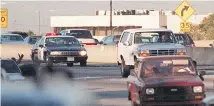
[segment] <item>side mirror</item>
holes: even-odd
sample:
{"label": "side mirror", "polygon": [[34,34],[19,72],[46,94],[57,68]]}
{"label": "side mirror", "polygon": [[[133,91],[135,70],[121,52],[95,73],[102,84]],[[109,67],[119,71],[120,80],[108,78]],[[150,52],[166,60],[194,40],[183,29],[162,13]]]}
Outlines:
{"label": "side mirror", "polygon": [[193,61],[193,64],[196,69],[197,67],[197,62],[195,61]]}
{"label": "side mirror", "polygon": [[125,42],[124,45],[126,46],[130,46],[130,43],[129,42]]}
{"label": "side mirror", "polygon": [[39,45],[40,49],[41,48],[45,47],[43,45]]}
{"label": "side mirror", "polygon": [[207,74],[206,73],[205,71],[200,71],[199,73],[199,77],[200,77],[203,82],[204,80],[203,76]]}
{"label": "side mirror", "polygon": [[25,64],[18,67],[22,70],[21,71],[23,76],[28,77],[36,77],[37,73],[36,72],[36,67],[32,64]]}

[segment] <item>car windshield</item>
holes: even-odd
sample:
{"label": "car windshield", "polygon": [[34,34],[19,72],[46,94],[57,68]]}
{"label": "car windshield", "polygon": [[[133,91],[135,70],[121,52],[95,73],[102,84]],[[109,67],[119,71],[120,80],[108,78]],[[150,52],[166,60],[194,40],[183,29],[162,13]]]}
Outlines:
{"label": "car windshield", "polygon": [[166,76],[170,75],[177,76],[192,75],[196,75],[196,72],[192,63],[191,60],[185,59],[169,59],[165,60],[164,59],[160,60],[149,60],[145,62],[144,63],[142,68],[141,75],[143,77],[147,77],[162,76]]}
{"label": "car windshield", "polygon": [[4,70],[8,73],[20,73],[20,71],[18,67],[14,61],[12,60],[1,60],[1,68],[6,69]]}
{"label": "car windshield", "polygon": [[25,40],[21,37],[23,36],[15,35],[1,35],[1,40],[4,41],[23,41]]}
{"label": "car windshield", "polygon": [[114,42],[120,41],[119,40],[121,35],[116,35],[113,40],[114,40]]}
{"label": "car windshield", "polygon": [[30,45],[31,44],[35,44],[41,37],[42,36],[38,36],[34,37],[30,37],[29,40]]}
{"label": "car windshield", "polygon": [[46,38],[46,42],[45,42],[47,46],[67,46],[76,45],[80,45],[79,41],[75,38],[73,37],[48,37],[50,38]]}
{"label": "car windshield", "polygon": [[92,36],[90,32],[91,31],[85,30],[70,30],[70,33],[66,34],[68,35],[75,36],[73,37],[80,38],[92,38]]}
{"label": "car windshield", "polygon": [[174,36],[172,32],[162,32],[164,31],[159,32],[155,31],[157,32],[137,32],[136,31],[134,40],[135,44],[148,43],[176,43],[175,37]]}

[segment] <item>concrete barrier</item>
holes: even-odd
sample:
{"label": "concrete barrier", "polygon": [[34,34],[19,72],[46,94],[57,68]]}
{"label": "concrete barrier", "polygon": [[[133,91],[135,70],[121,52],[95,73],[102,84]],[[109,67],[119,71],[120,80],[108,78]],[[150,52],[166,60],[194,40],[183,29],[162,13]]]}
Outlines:
{"label": "concrete barrier", "polygon": [[[116,63],[117,61],[117,51],[115,46],[108,46],[99,45],[95,46],[85,46],[86,49],[89,57],[88,60],[88,62],[101,63]],[[198,64],[205,65],[214,65],[214,48],[198,47],[194,47],[196,48],[187,48],[187,54],[197,61]],[[18,57],[18,53],[20,53],[24,54],[24,59],[26,60],[30,60],[31,45],[18,45],[2,44],[1,47],[1,58],[5,58]]]}

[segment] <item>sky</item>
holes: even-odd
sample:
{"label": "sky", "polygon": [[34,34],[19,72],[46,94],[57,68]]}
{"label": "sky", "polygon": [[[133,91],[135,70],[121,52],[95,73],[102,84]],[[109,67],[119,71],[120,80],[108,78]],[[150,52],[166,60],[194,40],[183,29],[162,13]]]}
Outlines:
{"label": "sky", "polygon": [[[14,30],[25,31],[31,30],[36,33],[39,33],[39,16],[40,18],[41,27],[40,28],[42,33],[52,31],[52,28],[50,26],[50,16],[76,16],[81,15],[79,16],[95,15],[95,11],[98,10],[109,10],[109,1],[93,1],[85,0],[87,1],[82,0],[76,1],[3,1],[5,0],[1,1],[1,8],[7,8],[8,10],[8,28],[4,28],[3,27],[2,32],[10,31]],[[141,0],[136,1],[132,0],[128,1],[122,0],[121,1],[117,0],[113,0],[113,9],[147,9],[162,10],[175,10],[175,9],[181,2],[181,0],[171,0],[165,1],[161,0],[157,1],[152,0],[150,1]],[[195,14],[201,14],[214,13],[214,0],[204,1],[206,0],[188,0],[189,2],[195,10]]]}

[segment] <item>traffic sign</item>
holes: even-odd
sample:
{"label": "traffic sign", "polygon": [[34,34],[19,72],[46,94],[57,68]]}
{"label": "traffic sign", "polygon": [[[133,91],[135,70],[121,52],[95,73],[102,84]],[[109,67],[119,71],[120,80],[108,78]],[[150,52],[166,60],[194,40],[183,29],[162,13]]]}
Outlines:
{"label": "traffic sign", "polygon": [[5,8],[1,8],[0,13],[1,11],[1,26],[0,27],[3,28],[7,28],[8,24],[8,10]]}
{"label": "traffic sign", "polygon": [[176,16],[177,15],[182,19],[185,21],[191,16],[192,16],[195,11],[189,3],[185,0],[175,9]]}
{"label": "traffic sign", "polygon": [[190,27],[191,23],[189,22],[181,22],[180,25],[180,32],[190,32],[191,27],[190,29]]}

